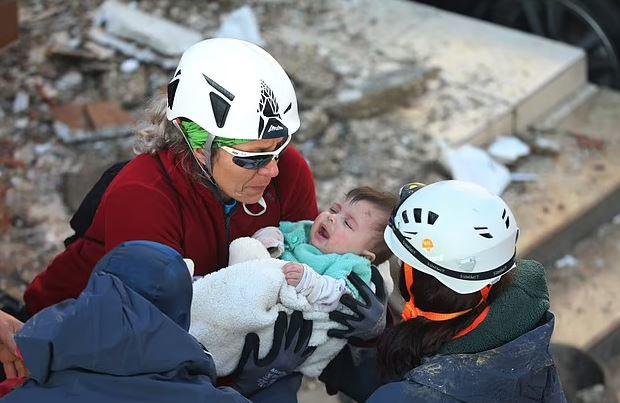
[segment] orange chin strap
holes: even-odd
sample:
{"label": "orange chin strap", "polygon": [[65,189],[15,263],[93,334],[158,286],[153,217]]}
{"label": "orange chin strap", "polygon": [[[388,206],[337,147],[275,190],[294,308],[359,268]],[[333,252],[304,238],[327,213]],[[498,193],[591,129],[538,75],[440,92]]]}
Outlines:
{"label": "orange chin strap", "polygon": [[[405,305],[402,315],[403,320],[408,320],[421,317],[431,321],[447,321],[458,317],[469,312],[475,308],[471,308],[457,312],[451,313],[441,313],[424,311],[418,308],[415,304],[414,296],[411,291],[414,283],[413,269],[410,265],[403,263],[404,267],[405,281],[410,298]],[[470,332],[480,325],[486,318],[490,310],[488,305],[475,320],[472,324],[455,335],[454,339],[461,337]],[[487,300],[491,288],[491,284],[481,290],[482,298],[476,307]]]}

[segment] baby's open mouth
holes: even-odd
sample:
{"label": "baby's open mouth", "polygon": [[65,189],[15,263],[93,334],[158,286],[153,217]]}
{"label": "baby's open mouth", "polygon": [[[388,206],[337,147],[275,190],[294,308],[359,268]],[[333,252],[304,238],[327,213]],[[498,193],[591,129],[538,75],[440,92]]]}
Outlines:
{"label": "baby's open mouth", "polygon": [[318,230],[318,234],[322,237],[326,239],[329,239],[329,234],[324,225],[321,225]]}

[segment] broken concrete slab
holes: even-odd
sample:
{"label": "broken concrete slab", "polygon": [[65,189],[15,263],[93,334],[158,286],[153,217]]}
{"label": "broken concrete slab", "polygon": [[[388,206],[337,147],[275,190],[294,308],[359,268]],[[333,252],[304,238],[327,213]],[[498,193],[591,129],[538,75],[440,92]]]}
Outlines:
{"label": "broken concrete slab", "polygon": [[66,143],[72,143],[90,141],[94,141],[124,136],[130,134],[136,122],[135,118],[116,103],[105,101],[88,104],[81,104],[75,103],[59,106],[52,106],[51,109],[54,119],[54,129],[58,137]]}
{"label": "broken concrete slab", "polygon": [[89,37],[94,41],[101,45],[108,46],[120,52],[125,55],[147,63],[157,64],[167,69],[174,69],[178,61],[174,58],[168,58],[160,56],[151,50],[149,49],[141,48],[131,43],[108,34],[100,29],[96,28],[92,28],[89,32]]}
{"label": "broken concrete slab", "polygon": [[[586,83],[583,51],[560,43],[440,10],[413,2],[397,0],[381,1],[362,0],[348,3],[330,2],[329,21],[306,24],[302,19],[297,27],[295,19],[285,26],[277,26],[264,33],[267,39],[284,38],[291,43],[315,44],[323,47],[334,65],[357,65],[357,76],[370,81],[378,66],[386,61],[415,63],[423,68],[439,68],[440,86],[423,94],[417,101],[406,107],[409,111],[402,114],[403,122],[408,122],[414,130],[424,130],[435,137],[447,139],[451,145],[458,145],[473,141],[478,146],[495,136],[509,134],[534,122]],[[460,93],[455,102],[444,102],[444,94]],[[428,113],[441,108],[429,128]],[[337,31],[340,38],[332,36]]]}
{"label": "broken concrete slab", "polygon": [[295,84],[297,96],[299,104],[307,108],[320,104],[323,101],[332,97],[339,84],[339,76],[333,69],[329,61],[322,53],[320,47],[310,44],[299,44],[292,46],[281,40],[277,41],[271,41],[269,50],[273,57],[280,62]]}
{"label": "broken concrete slab", "polygon": [[98,132],[115,131],[119,130],[123,131],[135,124],[136,120],[132,115],[122,109],[118,104],[104,101],[85,105],[86,113],[89,118],[94,130]]}
{"label": "broken concrete slab", "polygon": [[137,42],[167,56],[179,56],[185,49],[204,38],[202,34],[196,31],[162,18],[151,15],[121,3],[111,0],[107,0],[96,10],[95,19],[95,25],[102,27],[110,34]]}
{"label": "broken concrete slab", "polygon": [[381,114],[406,104],[412,99],[425,91],[425,82],[437,74],[437,70],[427,70],[416,68],[391,71],[374,77],[359,88],[348,89],[342,90],[334,101],[328,102],[325,108],[326,112],[333,117],[343,119],[362,119]]}
{"label": "broken concrete slab", "polygon": [[[620,125],[620,118],[617,113],[620,103],[620,93],[601,88],[556,124],[555,135],[545,123],[544,135],[559,144],[561,152],[556,156],[532,155],[519,165],[520,170],[539,174],[538,181],[509,188],[503,196],[513,208],[521,228],[519,247],[521,256],[533,258],[545,262],[550,262],[570,252],[569,247],[603,222],[607,222],[620,211],[620,133],[617,129]],[[591,148],[586,150],[579,142],[575,133],[595,139],[605,138],[604,149]]]}
{"label": "broken concrete slab", "polygon": [[398,109],[394,118],[410,126],[416,131],[428,133],[431,137],[437,140],[443,140],[453,146],[469,143],[479,146],[494,137],[511,133],[513,129],[513,119],[510,105],[484,93],[473,92],[465,87],[445,85],[433,90],[429,90],[416,98],[406,107]]}
{"label": "broken concrete slab", "polygon": [[224,18],[215,36],[219,38],[230,38],[243,40],[262,46],[266,45],[260,34],[260,29],[255,15],[251,7],[247,5],[245,5],[233,11]]}

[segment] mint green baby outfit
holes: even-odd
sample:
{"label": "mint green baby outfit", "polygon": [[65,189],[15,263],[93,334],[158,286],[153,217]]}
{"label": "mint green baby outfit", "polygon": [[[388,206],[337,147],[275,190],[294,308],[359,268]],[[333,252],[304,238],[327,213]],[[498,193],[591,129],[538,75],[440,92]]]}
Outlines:
{"label": "mint green baby outfit", "polygon": [[319,249],[310,244],[310,232],[313,222],[309,221],[290,222],[282,221],[279,227],[284,237],[284,252],[280,258],[283,260],[306,264],[320,274],[339,279],[343,279],[355,298],[359,299],[359,294],[357,290],[349,281],[346,277],[352,272],[356,273],[366,284],[370,284],[371,274],[371,264],[369,260],[365,258],[352,253],[340,254],[333,253],[327,254],[322,253]]}

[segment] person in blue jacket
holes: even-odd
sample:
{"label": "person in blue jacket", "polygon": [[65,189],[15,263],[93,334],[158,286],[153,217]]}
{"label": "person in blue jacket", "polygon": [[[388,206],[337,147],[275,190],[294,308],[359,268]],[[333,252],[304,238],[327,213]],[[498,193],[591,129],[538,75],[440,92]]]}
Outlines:
{"label": "person in blue jacket", "polygon": [[393,382],[380,386],[367,402],[566,402],[555,365],[548,350],[555,319],[548,310],[549,300],[543,267],[536,262],[515,260],[518,229],[515,217],[502,199],[477,185],[458,181],[442,181],[430,185],[410,184],[402,187],[400,204],[393,212],[384,234],[388,246],[402,262],[400,290],[406,301],[401,323],[386,330],[377,343],[379,371]]}
{"label": "person in blue jacket", "polygon": [[3,400],[7,402],[150,402],[250,402],[244,395],[255,401],[296,401],[297,380],[280,375],[290,373],[313,351],[308,346],[312,323],[304,320],[299,312],[292,313],[289,321],[284,313],[280,314],[275,326],[273,347],[266,357],[258,359],[258,338],[251,334],[247,337],[243,361],[235,375],[233,388],[215,386],[216,372],[210,353],[188,333],[192,292],[191,275],[181,255],[170,247],[150,241],[131,241],[120,245],[104,256],[96,266],[86,288],[77,299],[69,299],[43,310],[26,322],[15,339],[31,378],[22,386],[9,393]]}

